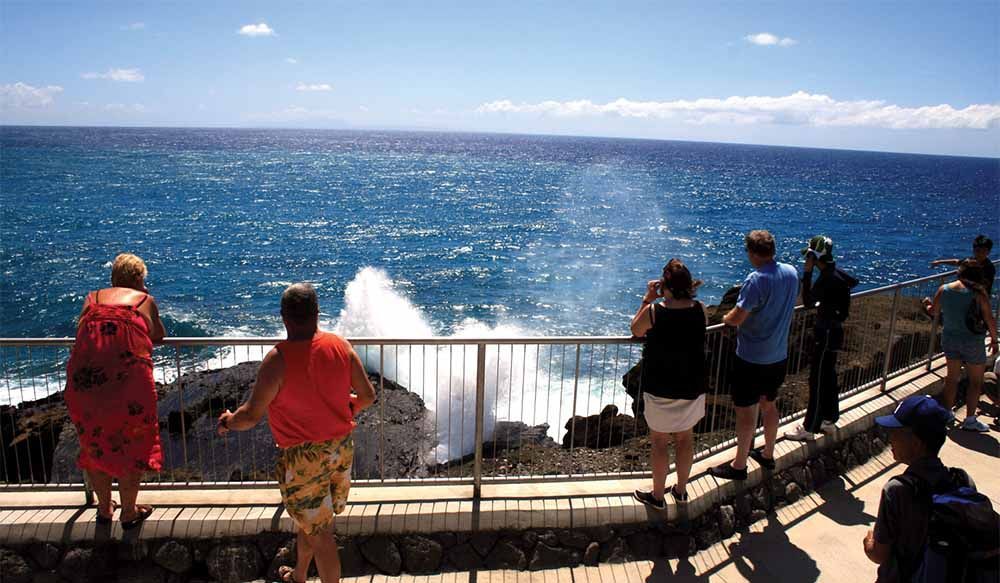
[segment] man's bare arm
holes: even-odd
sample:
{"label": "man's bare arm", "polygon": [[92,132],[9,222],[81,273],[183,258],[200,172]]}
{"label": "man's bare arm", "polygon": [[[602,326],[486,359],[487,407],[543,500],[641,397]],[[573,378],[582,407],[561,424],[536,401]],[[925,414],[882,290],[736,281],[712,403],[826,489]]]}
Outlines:
{"label": "man's bare arm", "polygon": [[285,364],[281,355],[276,349],[272,349],[265,357],[258,371],[255,383],[249,399],[237,409],[235,413],[226,410],[219,418],[218,432],[222,435],[231,430],[238,431],[245,431],[257,425],[266,413],[268,407],[277,395],[283,380]]}
{"label": "man's bare arm", "polygon": [[369,379],[363,364],[356,352],[352,350],[351,359],[351,386],[354,392],[351,396],[351,406],[353,414],[356,415],[374,403],[376,396],[374,388]]}
{"label": "man's bare arm", "polygon": [[941,259],[935,260],[930,263],[931,266],[948,265],[953,266],[957,266],[961,263],[960,259],[954,258],[948,259]]}
{"label": "man's bare arm", "polygon": [[723,323],[726,325],[736,327],[741,326],[749,316],[750,312],[739,307],[733,307],[723,318]]}

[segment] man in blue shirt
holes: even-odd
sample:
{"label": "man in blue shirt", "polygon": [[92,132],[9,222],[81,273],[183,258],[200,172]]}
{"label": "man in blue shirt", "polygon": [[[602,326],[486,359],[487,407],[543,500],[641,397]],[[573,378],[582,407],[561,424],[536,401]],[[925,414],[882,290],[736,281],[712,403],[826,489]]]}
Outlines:
{"label": "man in blue shirt", "polygon": [[[736,414],[737,451],[734,461],[711,468],[710,473],[716,477],[733,480],[745,480],[747,476],[747,456],[751,457],[766,469],[774,469],[773,451],[779,422],[779,414],[774,402],[785,378],[789,330],[798,293],[798,274],[793,266],[775,261],[775,239],[768,231],[754,230],[745,237],[747,257],[756,270],[748,275],[741,289],[736,305],[722,320],[727,325],[738,329],[736,357],[730,376],[730,385]],[[765,443],[763,448],[751,450],[759,412],[763,420]]]}

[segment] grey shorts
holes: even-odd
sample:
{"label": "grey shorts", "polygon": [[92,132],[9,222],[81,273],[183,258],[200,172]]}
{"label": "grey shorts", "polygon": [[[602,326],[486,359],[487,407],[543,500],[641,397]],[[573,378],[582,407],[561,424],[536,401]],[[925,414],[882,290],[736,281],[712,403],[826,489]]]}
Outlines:
{"label": "grey shorts", "polygon": [[947,360],[958,360],[967,364],[986,364],[986,347],[984,341],[984,337],[975,336],[965,337],[960,337],[942,336],[942,347]]}

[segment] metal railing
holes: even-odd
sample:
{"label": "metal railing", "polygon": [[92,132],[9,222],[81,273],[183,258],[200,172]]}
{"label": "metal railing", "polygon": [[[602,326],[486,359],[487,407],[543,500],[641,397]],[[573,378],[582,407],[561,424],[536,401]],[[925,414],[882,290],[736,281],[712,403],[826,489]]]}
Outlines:
{"label": "metal railing", "polygon": [[[641,341],[627,337],[449,338],[351,338],[370,373],[379,396],[374,406],[357,418],[354,481],[417,484],[439,481],[480,485],[485,482],[648,476],[649,445],[644,420],[632,411],[633,400],[622,384],[622,377],[641,356]],[[146,478],[165,487],[228,487],[269,483],[276,451],[266,422],[253,430],[218,438],[213,431],[220,411],[237,408],[250,390],[258,362],[280,338],[168,338],[154,353],[164,469]],[[35,487],[75,487],[84,480],[74,463],[79,444],[59,392],[65,384],[64,371],[73,339],[5,339],[0,340],[0,488]],[[844,342],[837,365],[841,397],[884,383],[895,375],[929,364],[939,352],[939,321],[927,316],[920,301],[954,275],[952,271],[853,294],[851,316],[844,326]],[[718,323],[708,328],[705,347],[710,368],[706,416],[696,425],[696,457],[703,458],[734,443],[735,412],[728,393],[729,371],[735,348],[735,334]],[[783,421],[802,415],[807,399],[815,311],[798,308],[790,330],[787,378],[778,402]]]}

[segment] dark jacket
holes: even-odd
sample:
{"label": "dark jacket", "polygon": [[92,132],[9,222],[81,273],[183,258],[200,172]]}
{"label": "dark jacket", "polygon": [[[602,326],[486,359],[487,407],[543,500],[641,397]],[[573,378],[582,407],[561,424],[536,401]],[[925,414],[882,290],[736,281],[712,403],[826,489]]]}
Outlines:
{"label": "dark jacket", "polygon": [[860,282],[831,263],[822,270],[814,284],[811,272],[805,272],[802,281],[802,295],[803,303],[806,309],[817,307],[817,325],[827,325],[831,323],[843,323],[849,315],[851,289],[855,287]]}

